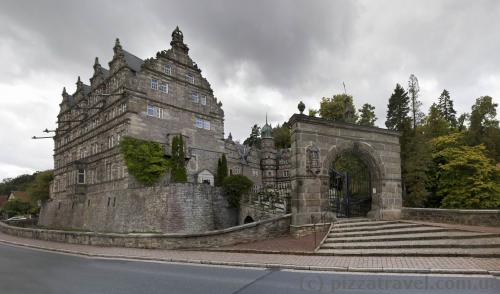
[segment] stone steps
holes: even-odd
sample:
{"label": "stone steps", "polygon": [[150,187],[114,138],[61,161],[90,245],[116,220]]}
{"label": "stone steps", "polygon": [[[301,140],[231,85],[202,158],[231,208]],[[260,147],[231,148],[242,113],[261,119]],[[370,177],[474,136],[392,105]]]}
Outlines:
{"label": "stone steps", "polygon": [[476,257],[500,257],[500,234],[454,230],[448,228],[408,222],[390,221],[377,221],[364,218],[338,220],[329,232],[325,241],[317,251],[318,255],[387,256],[453,256]]}
{"label": "stone steps", "polygon": [[374,242],[338,243],[325,243],[322,248],[329,249],[362,249],[407,248],[500,248],[500,237],[496,237],[492,238],[468,239],[452,240],[454,239],[444,239],[422,240],[393,241],[389,242],[385,241]]}
{"label": "stone steps", "polygon": [[334,243],[349,242],[361,242],[394,241],[417,240],[425,240],[448,239],[472,239],[479,238],[500,237],[500,234],[488,233],[482,233],[459,231],[446,231],[442,232],[419,233],[411,234],[385,235],[374,236],[354,237],[328,238],[325,241],[325,243],[336,242]]}
{"label": "stone steps", "polygon": [[479,257],[500,257],[500,250],[497,248],[400,248],[396,249],[319,249],[316,253],[319,255],[353,256],[417,256],[428,257],[432,256]]}

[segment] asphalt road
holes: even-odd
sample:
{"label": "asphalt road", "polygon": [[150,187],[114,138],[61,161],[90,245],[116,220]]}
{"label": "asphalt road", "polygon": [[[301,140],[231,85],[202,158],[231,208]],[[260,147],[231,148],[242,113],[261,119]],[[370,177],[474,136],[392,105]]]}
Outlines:
{"label": "asphalt road", "polygon": [[82,257],[0,244],[0,294],[23,293],[49,294],[66,293],[83,293],[87,294],[108,293],[130,294],[151,293],[171,294],[176,293],[271,293],[275,294],[284,293],[435,293],[500,293],[500,279],[484,276],[479,277],[453,276],[393,275],[370,275],[362,274],[275,270],[166,263],[116,260]]}

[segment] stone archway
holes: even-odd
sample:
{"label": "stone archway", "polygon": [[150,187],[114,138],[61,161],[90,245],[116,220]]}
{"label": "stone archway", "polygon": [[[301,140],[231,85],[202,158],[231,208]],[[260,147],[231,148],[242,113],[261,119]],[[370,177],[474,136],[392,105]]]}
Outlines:
{"label": "stone archway", "polygon": [[254,219],[250,216],[246,216],[243,222],[244,224],[253,223],[254,221]]}
{"label": "stone archway", "polygon": [[329,169],[332,163],[337,157],[346,152],[356,154],[370,170],[371,180],[374,190],[372,197],[371,209],[367,216],[371,218],[382,219],[398,219],[402,205],[401,184],[401,162],[400,157],[399,134],[396,132],[374,127],[369,127],[295,114],[289,120],[292,132],[291,162],[292,210],[292,226],[300,226],[334,219],[335,215],[331,211],[328,197],[329,181]]}

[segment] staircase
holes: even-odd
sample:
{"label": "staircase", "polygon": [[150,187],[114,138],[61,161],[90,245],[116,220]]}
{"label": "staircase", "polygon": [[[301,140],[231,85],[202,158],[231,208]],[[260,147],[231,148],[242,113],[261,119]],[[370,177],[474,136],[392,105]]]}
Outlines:
{"label": "staircase", "polygon": [[500,257],[500,234],[465,231],[457,230],[441,227],[408,222],[394,221],[377,221],[365,218],[352,218],[337,221],[331,229],[326,239],[317,251],[318,255],[375,256],[454,256],[477,257]]}

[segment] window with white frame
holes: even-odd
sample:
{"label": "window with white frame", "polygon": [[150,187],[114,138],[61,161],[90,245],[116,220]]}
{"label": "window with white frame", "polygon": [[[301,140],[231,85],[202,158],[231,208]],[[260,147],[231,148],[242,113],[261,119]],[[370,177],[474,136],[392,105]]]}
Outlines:
{"label": "window with white frame", "polygon": [[207,130],[210,130],[211,129],[210,122],[211,121],[204,120],[203,123],[203,128]]}
{"label": "window with white frame", "polygon": [[204,125],[203,121],[205,120],[198,118],[196,118],[195,122],[195,126],[198,128],[203,128],[203,123]]}
{"label": "window with white frame", "polygon": [[191,97],[193,102],[198,103],[199,103],[199,94],[196,92],[192,92]]}
{"label": "window with white frame", "polygon": [[207,96],[206,95],[202,95],[201,98],[201,103],[202,105],[206,105],[207,103]]}
{"label": "window with white frame", "polygon": [[165,64],[163,70],[164,68],[164,73],[168,74],[166,75],[171,75],[172,71],[171,65],[167,64]]}
{"label": "window with white frame", "polygon": [[151,79],[151,89],[156,90],[158,90],[158,80],[156,79]]}
{"label": "window with white frame", "polygon": [[233,174],[237,175],[241,173],[241,171],[240,167],[237,166],[233,168]]}
{"label": "window with white frame", "polygon": [[150,116],[155,116],[155,106],[148,104],[147,107],[147,115]]}
{"label": "window with white frame", "polygon": [[252,175],[255,176],[259,176],[259,170],[257,169],[252,169]]}
{"label": "window with white frame", "polygon": [[290,176],[289,175],[289,171],[288,170],[284,170],[283,172],[283,176],[286,177]]}
{"label": "window with white frame", "polygon": [[164,109],[150,104],[148,104],[147,107],[147,115],[150,116],[159,118],[163,118],[164,116]]}
{"label": "window with white frame", "polygon": [[188,81],[190,83],[194,84],[194,75],[191,73],[186,73],[186,81]]}
{"label": "window with white frame", "polygon": [[160,91],[164,93],[168,93],[169,87],[169,85],[167,83],[163,82],[161,82],[160,85]]}
{"label": "window with white frame", "polygon": [[77,183],[80,184],[85,184],[85,170],[83,169],[78,169],[77,176]]}

